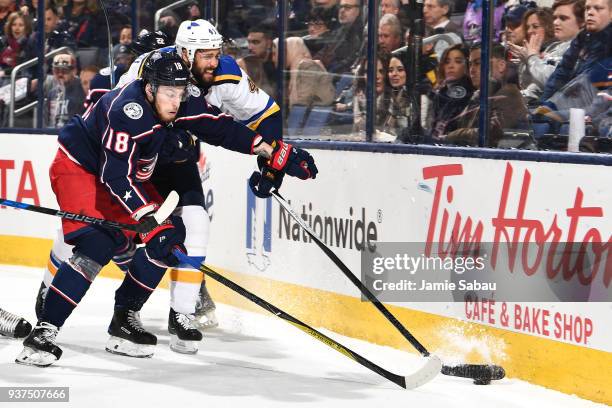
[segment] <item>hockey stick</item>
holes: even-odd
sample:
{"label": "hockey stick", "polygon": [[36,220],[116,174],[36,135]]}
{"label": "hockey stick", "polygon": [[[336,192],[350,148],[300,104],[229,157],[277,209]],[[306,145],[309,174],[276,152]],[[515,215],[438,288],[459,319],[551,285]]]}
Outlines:
{"label": "hockey stick", "polygon": [[144,218],[139,223],[131,224],[121,223],[109,220],[92,217],[86,215],[73,213],[34,205],[0,198],[0,205],[4,205],[16,208],[60,217],[69,220],[75,221],[117,229],[134,231],[140,233],[147,233],[156,227],[171,215],[178,204],[179,198],[178,194],[174,191],[172,191],[153,216]]}
{"label": "hockey stick", "polygon": [[301,321],[228,279],[204,264],[193,258],[186,255],[178,250],[174,250],[173,252],[181,262],[188,264],[206,274],[206,276],[214,279],[225,286],[273,314],[286,321],[306,333],[337,351],[403,388],[408,389],[413,389],[426,383],[432,380],[440,371],[442,363],[437,357],[431,356],[423,366],[415,372],[407,376],[402,376],[391,372],[381,367]]}
{"label": "hockey stick", "polygon": [[[305,222],[302,218],[297,215],[277,190],[273,190],[273,196],[278,202],[304,230],[354,285],[358,287],[361,292],[383,315],[419,352],[422,356],[426,357],[430,356],[430,352],[419,342],[375,296],[350,270],[338,257],[316,234]],[[446,375],[470,378],[474,379],[476,384],[486,384],[493,380],[497,380],[502,379],[505,375],[505,371],[501,366],[494,365],[460,364],[455,366],[442,365],[442,373]]]}

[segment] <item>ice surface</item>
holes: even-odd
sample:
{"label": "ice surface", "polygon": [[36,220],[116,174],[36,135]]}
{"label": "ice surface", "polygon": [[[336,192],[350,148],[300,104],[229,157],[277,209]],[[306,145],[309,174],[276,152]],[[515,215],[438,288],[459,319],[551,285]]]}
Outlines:
{"label": "ice surface", "polygon": [[[440,376],[424,386],[412,391],[404,390],[317,341],[276,317],[255,314],[218,304],[220,327],[206,332],[197,355],[181,355],[170,351],[167,324],[169,294],[167,290],[158,290],[152,297],[141,313],[144,324],[158,336],[158,345],[153,359],[138,359],[111,355],[103,350],[107,338],[106,329],[112,314],[114,291],[121,283],[117,280],[98,278],[59,334],[58,341],[64,352],[62,359],[49,369],[16,365],[13,361],[22,348],[20,342],[0,337],[0,386],[70,386],[70,403],[57,406],[124,408],[135,402],[140,407],[286,407],[292,405],[303,407],[376,407],[455,407],[478,406],[505,407],[579,407],[604,406],[514,379],[506,379],[487,386],[475,386],[469,380]],[[42,275],[41,269],[0,265],[0,307],[34,321],[34,300]],[[393,372],[406,374],[423,361],[415,355],[324,332],[355,351]],[[15,403],[16,407],[28,406],[22,403]]]}

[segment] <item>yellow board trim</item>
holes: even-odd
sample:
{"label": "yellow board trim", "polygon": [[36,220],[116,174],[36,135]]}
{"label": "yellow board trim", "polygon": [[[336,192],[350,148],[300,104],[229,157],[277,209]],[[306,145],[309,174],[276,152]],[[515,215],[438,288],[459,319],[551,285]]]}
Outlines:
{"label": "yellow board trim", "polygon": [[[610,372],[612,365],[612,353],[597,350],[459,320],[424,312],[388,305],[389,309],[400,321],[404,322],[411,331],[427,348],[443,357],[457,355],[465,356],[465,360],[474,363],[488,361],[483,351],[476,349],[466,351],[445,336],[451,331],[484,344],[502,342],[506,345],[500,353],[492,352],[493,362],[504,366],[508,376],[601,403],[612,404],[612,378]],[[415,352],[401,335],[368,303],[357,298],[269,279],[218,269],[228,278],[314,327],[323,327],[340,334],[407,351]],[[0,263],[42,267],[46,265],[52,240],[11,236],[0,236]],[[261,308],[211,279],[207,279],[207,285],[215,301],[260,313],[266,313]],[[102,270],[101,276],[122,279],[124,275],[115,265],[109,265]],[[168,273],[159,286],[168,289]]]}

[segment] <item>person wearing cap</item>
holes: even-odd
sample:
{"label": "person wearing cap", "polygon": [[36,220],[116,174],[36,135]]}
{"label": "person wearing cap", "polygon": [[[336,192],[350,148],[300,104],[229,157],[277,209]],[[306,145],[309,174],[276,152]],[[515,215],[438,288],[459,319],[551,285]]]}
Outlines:
{"label": "person wearing cap", "polygon": [[137,56],[128,45],[118,44],[113,49],[113,60],[115,66],[122,65],[128,68],[132,64]]}
{"label": "person wearing cap", "polygon": [[531,3],[527,4],[523,4],[519,3],[508,8],[502,19],[505,29],[504,33],[506,42],[515,44],[522,45],[525,39],[525,35],[523,27],[523,15],[531,8],[536,6],[531,7]]}
{"label": "person wearing cap", "polygon": [[48,75],[44,83],[45,107],[43,118],[45,127],[59,128],[63,126],[71,116],[81,113],[83,103],[85,96],[79,77],[77,76],[76,59],[72,53],[68,52],[64,52],[54,56],[52,64],[52,75]]}

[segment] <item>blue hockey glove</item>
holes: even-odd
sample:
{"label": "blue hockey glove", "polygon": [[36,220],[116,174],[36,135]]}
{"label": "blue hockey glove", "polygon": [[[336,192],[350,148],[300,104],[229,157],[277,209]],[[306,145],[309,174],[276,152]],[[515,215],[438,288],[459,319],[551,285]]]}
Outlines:
{"label": "blue hockey glove", "polygon": [[[249,180],[249,185],[253,193],[260,198],[266,198],[271,196],[270,192],[273,188],[278,190],[281,186],[284,175],[282,172],[278,172],[265,165],[260,165],[260,172],[254,171]],[[260,161],[258,157],[258,159],[258,164]],[[268,160],[262,159],[266,161]]]}
{"label": "blue hockey glove", "polygon": [[146,250],[149,257],[153,259],[161,262],[168,266],[177,266],[179,262],[175,255],[172,253],[172,249],[176,247],[186,254],[187,252],[183,244],[185,239],[186,233],[184,224],[181,218],[172,214],[170,217],[157,227],[148,233],[140,234],[141,241],[146,244]]}

